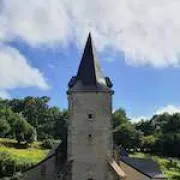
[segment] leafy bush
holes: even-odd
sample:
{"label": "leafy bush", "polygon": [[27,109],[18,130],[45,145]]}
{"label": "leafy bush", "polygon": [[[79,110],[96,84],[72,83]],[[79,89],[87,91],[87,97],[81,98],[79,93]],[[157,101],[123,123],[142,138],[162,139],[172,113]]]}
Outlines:
{"label": "leafy bush", "polygon": [[15,162],[12,158],[10,154],[6,152],[0,152],[0,177],[7,176],[12,176],[15,170]]}
{"label": "leafy bush", "polygon": [[11,176],[10,180],[23,180],[23,175],[21,173],[16,173],[12,178]]}
{"label": "leafy bush", "polygon": [[9,132],[11,128],[8,122],[4,119],[1,119],[0,117],[0,137],[3,137]]}
{"label": "leafy bush", "polygon": [[0,180],[23,180],[24,179],[22,174],[20,173],[16,173],[14,176],[10,177],[6,177]]}
{"label": "leafy bush", "polygon": [[16,174],[14,173],[22,171],[28,168],[34,164],[32,162],[22,161],[21,162],[16,160],[15,157],[9,152],[3,151],[1,152],[0,153],[0,178],[6,177],[10,177],[12,176],[14,177],[12,178],[17,179],[17,175],[15,176],[12,175]]}
{"label": "leafy bush", "polygon": [[24,138],[25,139],[27,143],[32,143],[37,140],[37,134],[35,128],[33,127],[29,124],[28,123],[27,130],[27,131]]}
{"label": "leafy bush", "polygon": [[41,143],[42,148],[47,149],[52,149],[54,144],[54,139],[45,139],[44,141],[43,139],[42,145]]}

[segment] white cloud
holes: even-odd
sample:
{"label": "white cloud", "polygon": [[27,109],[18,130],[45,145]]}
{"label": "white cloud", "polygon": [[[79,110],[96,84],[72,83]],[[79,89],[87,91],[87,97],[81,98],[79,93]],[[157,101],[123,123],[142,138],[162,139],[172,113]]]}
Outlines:
{"label": "white cloud", "polygon": [[141,120],[147,120],[151,118],[147,116],[136,116],[129,119],[134,123],[135,123]]}
{"label": "white cloud", "polygon": [[138,116],[132,117],[130,118],[132,122],[137,122],[143,119],[144,120],[150,119],[153,115],[159,115],[165,113],[169,113],[167,114],[173,115],[175,113],[180,113],[180,106],[170,105],[168,105],[164,107],[160,107],[155,110],[151,116]]}
{"label": "white cloud", "polygon": [[9,99],[11,97],[9,93],[5,91],[1,90],[3,91],[0,90],[0,97],[4,99]]}
{"label": "white cloud", "polygon": [[156,67],[179,66],[180,40],[180,22],[179,18],[180,14],[180,0],[150,0],[152,1],[144,0],[90,0],[92,1],[84,0],[29,0],[28,3],[23,0],[18,0],[14,1],[10,0],[4,0],[4,6],[2,6],[0,16],[0,37],[1,41],[6,41],[17,37],[22,39],[33,46],[39,46],[43,44],[50,46],[55,43],[59,43],[66,45],[73,41],[77,42],[82,47],[89,31],[91,30],[98,50],[100,51],[107,47],[111,47],[117,51],[125,53],[125,61],[129,64],[139,65],[150,64]]}
{"label": "white cloud", "polygon": [[70,30],[71,28],[69,22],[68,24],[69,19],[63,1],[55,0],[29,0],[28,3],[23,0],[18,0],[14,1],[10,0],[4,0],[4,5],[2,9],[1,16],[2,21],[1,25],[3,28],[2,34],[4,34],[5,38],[10,40],[16,37],[22,39],[28,43],[33,46],[37,46],[40,44],[44,44],[48,43],[48,45],[57,41],[64,43],[66,43],[67,39],[70,34]]}
{"label": "white cloud", "polygon": [[37,87],[44,90],[48,89],[48,86],[43,76],[37,68],[33,68],[27,61],[23,55],[15,49],[1,44],[0,47],[0,96],[3,97],[9,97],[9,95],[7,91],[10,89],[28,87]]}
{"label": "white cloud", "polygon": [[168,113],[172,115],[172,114],[176,113],[180,113],[180,106],[168,105],[169,106],[158,108],[160,109],[157,109],[155,114],[159,114]]}
{"label": "white cloud", "polygon": [[54,64],[50,64],[48,65],[50,69],[51,67],[52,69],[56,67]]}

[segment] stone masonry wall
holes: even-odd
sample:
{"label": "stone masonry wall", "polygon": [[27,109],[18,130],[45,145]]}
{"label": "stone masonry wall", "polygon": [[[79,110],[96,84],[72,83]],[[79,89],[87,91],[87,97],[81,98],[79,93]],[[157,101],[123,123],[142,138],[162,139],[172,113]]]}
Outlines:
{"label": "stone masonry wall", "polygon": [[68,159],[73,158],[72,173],[72,180],[88,180],[89,178],[101,180],[106,180],[108,176],[108,172],[106,168],[107,164],[106,160],[108,155],[112,156],[113,145],[112,132],[112,106],[112,98],[110,93],[106,92],[74,92],[69,95],[69,108],[70,114],[68,134]]}

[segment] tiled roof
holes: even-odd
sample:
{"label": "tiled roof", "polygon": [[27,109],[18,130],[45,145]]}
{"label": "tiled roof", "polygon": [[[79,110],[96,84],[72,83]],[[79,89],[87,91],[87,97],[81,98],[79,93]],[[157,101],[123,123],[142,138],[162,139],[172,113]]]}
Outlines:
{"label": "tiled roof", "polygon": [[162,173],[159,166],[158,165],[158,164],[151,159],[150,158],[144,159],[146,158],[135,158],[124,156],[123,156],[119,159],[124,162],[128,165],[135,169],[141,173],[151,178],[156,179],[156,178],[159,179],[167,179]]}

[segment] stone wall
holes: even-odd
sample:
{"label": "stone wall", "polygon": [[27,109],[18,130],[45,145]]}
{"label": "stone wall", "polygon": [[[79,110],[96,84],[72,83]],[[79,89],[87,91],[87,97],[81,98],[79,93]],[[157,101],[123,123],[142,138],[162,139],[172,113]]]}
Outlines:
{"label": "stone wall", "polygon": [[24,177],[24,180],[56,180],[56,174],[57,176],[56,169],[56,163],[55,156],[53,156],[49,158],[41,163],[40,163],[36,166],[33,167],[29,169],[25,172],[23,173]]}
{"label": "stone wall", "polygon": [[112,156],[113,145],[112,130],[112,95],[108,92],[74,92],[69,94],[69,109],[70,115],[68,133],[68,159],[71,158],[73,159],[72,174],[72,180],[88,180],[89,178],[101,180],[106,180],[108,176],[108,172],[106,168],[107,164],[106,160],[108,156]]}

